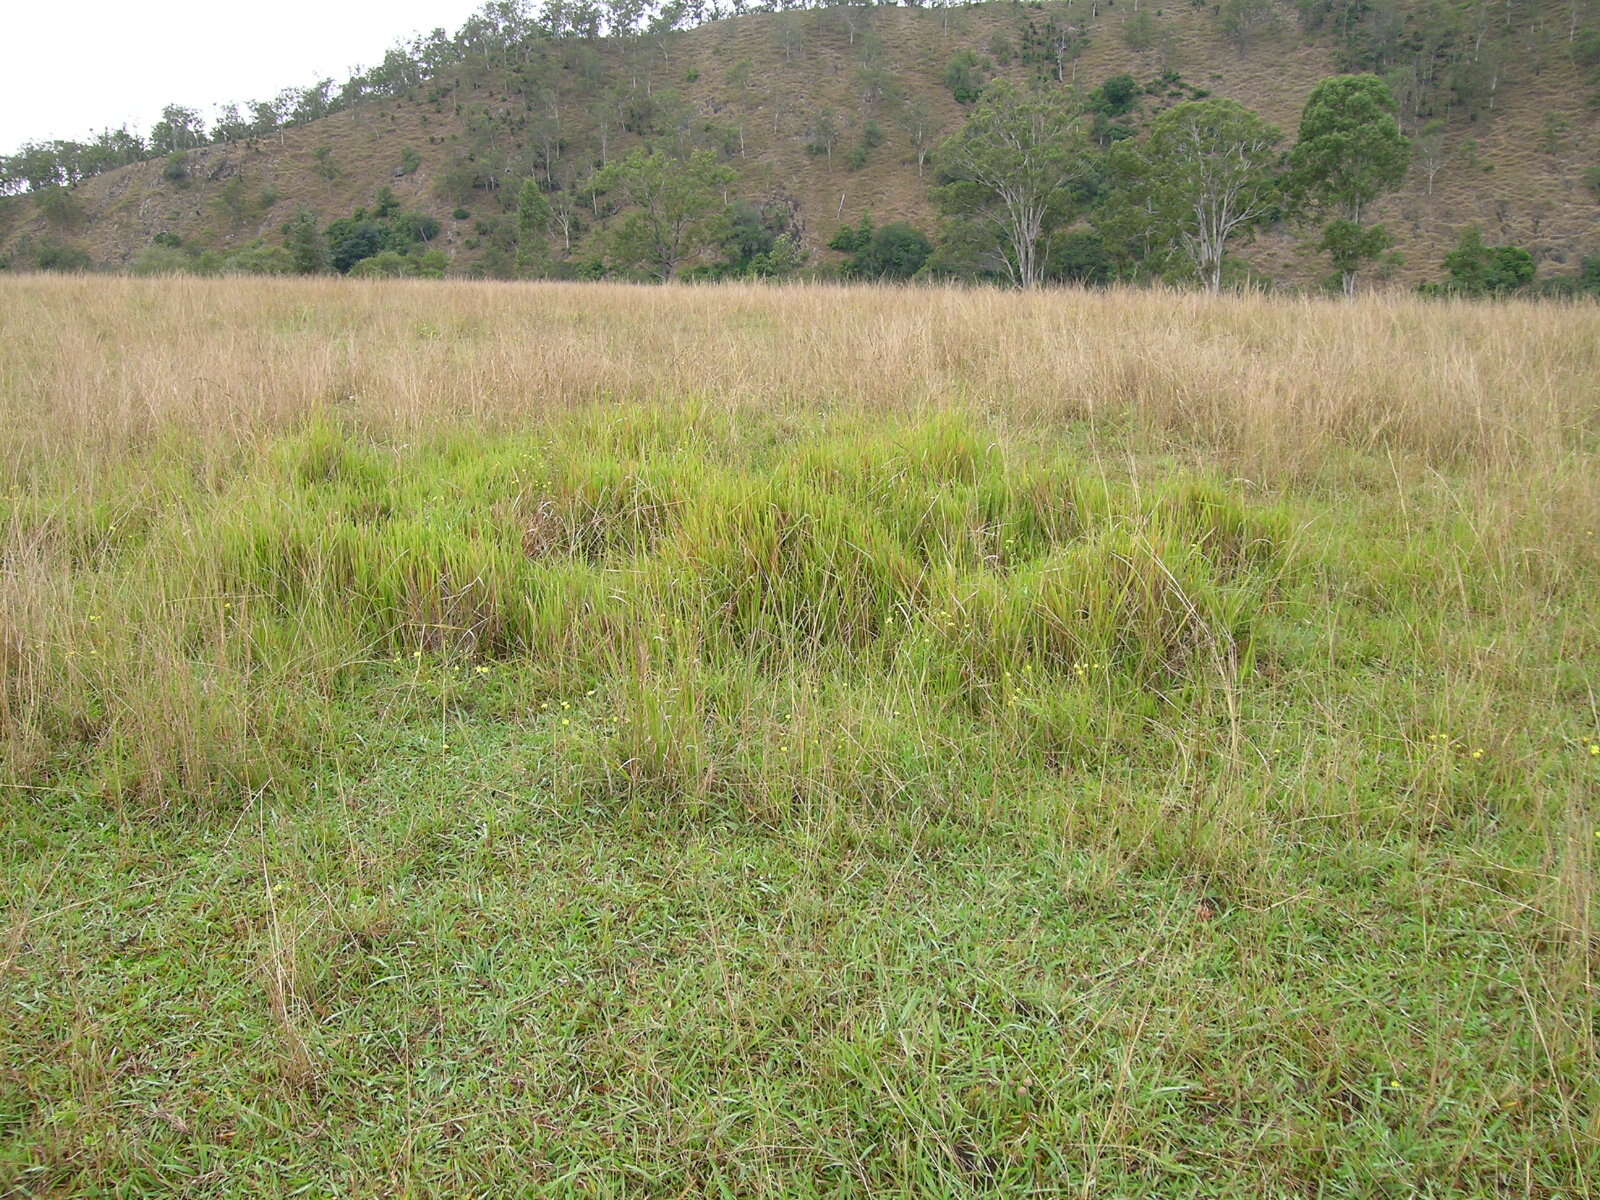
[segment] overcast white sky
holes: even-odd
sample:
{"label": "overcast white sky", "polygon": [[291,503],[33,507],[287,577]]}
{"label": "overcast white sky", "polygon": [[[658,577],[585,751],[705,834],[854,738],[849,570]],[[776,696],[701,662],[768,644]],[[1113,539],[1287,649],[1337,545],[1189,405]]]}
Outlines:
{"label": "overcast white sky", "polygon": [[0,155],[31,139],[81,138],[98,129],[126,124],[147,132],[165,104],[175,102],[201,109],[209,118],[214,104],[270,97],[285,87],[306,85],[329,75],[342,82],[353,65],[374,65],[393,42],[444,25],[452,34],[483,0],[268,0],[264,3],[219,3],[215,0],[81,0],[77,3],[22,1],[6,4],[0,19]]}

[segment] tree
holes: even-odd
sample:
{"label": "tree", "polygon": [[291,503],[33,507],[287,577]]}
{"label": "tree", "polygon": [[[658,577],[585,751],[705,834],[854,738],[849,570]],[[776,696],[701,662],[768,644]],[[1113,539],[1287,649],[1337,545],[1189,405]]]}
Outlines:
{"label": "tree", "polygon": [[1326,225],[1317,246],[1318,250],[1328,254],[1347,294],[1351,293],[1353,279],[1364,264],[1375,260],[1393,246],[1393,237],[1383,225],[1364,226],[1347,218],[1337,218]]}
{"label": "tree", "polygon": [[[1295,193],[1308,214],[1345,221],[1359,228],[1367,205],[1402,183],[1410,161],[1410,145],[1398,126],[1394,96],[1385,82],[1374,75],[1347,75],[1325,78],[1310,94],[1303,112],[1297,143],[1291,156],[1291,176]],[[1353,294],[1360,264],[1382,252],[1381,248],[1368,258],[1343,256],[1340,270],[1345,294]],[[1376,245],[1381,238],[1361,236],[1343,228],[1331,240],[1348,252]]]}
{"label": "tree", "polygon": [[1444,265],[1450,277],[1448,291],[1474,296],[1497,296],[1520,290],[1532,281],[1536,270],[1531,254],[1525,248],[1514,246],[1491,246],[1484,243],[1481,230],[1475,225],[1464,231],[1455,249],[1445,256]]}
{"label": "tree", "polygon": [[1445,140],[1446,129],[1443,121],[1436,119],[1429,121],[1421,130],[1414,142],[1414,159],[1427,179],[1427,195],[1432,196],[1436,176],[1443,168],[1449,156]]}
{"label": "tree", "polygon": [[1145,232],[1151,245],[1165,245],[1201,278],[1209,292],[1220,291],[1224,258],[1230,243],[1250,236],[1258,225],[1278,214],[1281,131],[1229,98],[1182,103],[1158,116],[1144,144],[1122,143],[1112,155],[1112,169],[1125,186],[1122,200],[1150,226]]}
{"label": "tree", "polygon": [[998,241],[1007,272],[1016,285],[1030,289],[1041,279],[1040,238],[1051,228],[1063,223],[1074,209],[1074,189],[1088,177],[1092,164],[1079,114],[1064,91],[1024,91],[1005,81],[992,83],[962,130],[944,143],[938,155],[946,182],[935,195],[945,213],[989,227]]}
{"label": "tree", "polygon": [[205,141],[205,126],[197,110],[176,105],[168,105],[162,111],[162,119],[152,128],[149,140],[151,147],[162,153],[177,153],[203,145]]}
{"label": "tree", "polygon": [[524,181],[519,194],[517,217],[518,240],[517,263],[519,270],[526,275],[541,277],[548,272],[549,258],[548,236],[553,214],[548,200],[535,180],[530,178]]}
{"label": "tree", "polygon": [[727,207],[724,191],[734,180],[735,172],[704,150],[679,161],[663,153],[636,149],[601,170],[594,179],[594,190],[608,193],[629,210],[605,237],[608,253],[618,267],[642,271],[663,282],[671,278],[684,262],[721,239]]}
{"label": "tree", "polygon": [[290,253],[295,271],[302,274],[314,274],[326,272],[329,267],[329,254],[326,240],[318,229],[316,214],[309,210],[302,210],[283,227],[285,249]]}

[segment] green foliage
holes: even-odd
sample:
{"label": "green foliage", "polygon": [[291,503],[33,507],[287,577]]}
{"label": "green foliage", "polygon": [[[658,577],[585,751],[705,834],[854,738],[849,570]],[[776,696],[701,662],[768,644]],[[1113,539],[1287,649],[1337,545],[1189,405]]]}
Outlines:
{"label": "green foliage", "polygon": [[1315,213],[1333,213],[1359,223],[1364,208],[1381,195],[1401,185],[1410,162],[1410,143],[1400,131],[1393,94],[1385,82],[1373,75],[1348,75],[1325,78],[1311,93],[1304,108],[1296,144],[1291,155],[1292,182],[1299,199]]}
{"label": "green foliage", "polygon": [[1088,45],[1087,24],[1073,19],[1070,14],[1044,16],[1042,22],[1030,17],[1022,29],[1020,56],[1023,63],[1034,68],[1036,77],[1062,83],[1067,81],[1068,67]]}
{"label": "green foliage", "polygon": [[849,256],[840,271],[845,278],[875,281],[906,281],[917,275],[931,255],[934,246],[925,235],[907,223],[895,222],[876,228],[868,215],[857,227],[842,227],[829,242],[829,248],[845,253]]}
{"label": "green foliage", "polygon": [[548,273],[550,257],[548,236],[553,214],[548,200],[536,181],[530,178],[524,181],[518,193],[517,224],[518,249],[517,264],[520,272],[526,276],[541,277]]}
{"label": "green foliage", "polygon": [[625,270],[636,271],[661,282],[669,279],[688,261],[719,242],[725,233],[728,204],[726,192],[736,175],[706,150],[680,160],[663,153],[635,149],[623,158],[615,160],[595,176],[592,186],[624,207],[620,219],[604,232],[609,264]]}
{"label": "green foliage", "polygon": [[1109,117],[1118,117],[1126,115],[1134,109],[1141,89],[1131,75],[1124,73],[1108,78],[1090,93],[1085,106],[1091,111]]}
{"label": "green foliage", "polygon": [[195,272],[195,257],[180,249],[161,245],[152,245],[139,252],[130,263],[130,272],[136,276],[154,276],[186,274]]}
{"label": "green foliage", "polygon": [[84,272],[92,269],[92,261],[86,250],[71,244],[47,239],[40,242],[33,248],[33,266],[40,271],[70,273]]}
{"label": "green foliage", "polygon": [[1573,60],[1577,65],[1588,68],[1600,67],[1600,29],[1584,29],[1571,42],[1571,51]]}
{"label": "green foliage", "polygon": [[1393,237],[1383,225],[1366,226],[1346,218],[1338,218],[1325,225],[1317,250],[1328,254],[1346,292],[1350,292],[1350,283],[1364,266],[1376,261],[1393,246]]}
{"label": "green foliage", "polygon": [[404,278],[442,278],[446,262],[441,251],[428,251],[417,253],[405,253],[392,249],[384,249],[355,263],[347,273],[353,278],[381,279]]}
{"label": "green foliage", "polygon": [[249,275],[282,276],[297,274],[298,268],[293,252],[286,246],[269,246],[257,241],[229,255],[223,260],[222,269],[224,273]]}
{"label": "green foliage", "polygon": [[83,223],[85,216],[83,208],[77,197],[70,189],[63,187],[50,187],[34,193],[37,206],[52,226],[64,230],[76,229]]}
{"label": "green foliage", "polygon": [[1181,103],[1158,116],[1145,142],[1120,146],[1111,157],[1111,169],[1118,186],[1101,221],[1103,230],[1116,230],[1126,248],[1147,247],[1153,265],[1169,267],[1181,263],[1185,273],[1199,278],[1210,291],[1220,291],[1228,246],[1251,237],[1258,226],[1278,216],[1281,132],[1233,100],[1210,99]]}
{"label": "green foliage", "polygon": [[283,227],[284,244],[291,256],[297,274],[317,274],[329,270],[331,265],[327,237],[319,230],[316,214],[309,210],[302,210]]}
{"label": "green foliage", "polygon": [[1077,284],[1094,287],[1104,286],[1112,280],[1115,270],[1115,260],[1100,233],[1082,230],[1054,236],[1051,240],[1045,263],[1045,278],[1051,281]]}
{"label": "green foliage", "polygon": [[397,170],[401,176],[408,176],[415,173],[421,165],[421,155],[413,148],[407,147],[402,150],[400,162]]}
{"label": "green foliage", "polygon": [[1159,35],[1156,19],[1147,6],[1129,15],[1124,24],[1122,32],[1123,41],[1132,51],[1141,52],[1151,49],[1156,43]]}
{"label": "green foliage", "polygon": [[230,177],[217,191],[214,202],[222,214],[232,222],[242,222],[259,219],[266,214],[277,201],[277,194],[271,188],[252,189],[243,175],[236,174]]}
{"label": "green foliage", "polygon": [[1312,91],[1303,111],[1298,140],[1291,155],[1290,192],[1307,213],[1335,218],[1325,229],[1320,246],[1333,258],[1346,294],[1353,294],[1359,267],[1375,258],[1392,243],[1386,232],[1360,230],[1363,211],[1377,197],[1401,185],[1411,160],[1410,143],[1400,131],[1393,94],[1385,82],[1373,75],[1346,75],[1326,78]]}
{"label": "green foliage", "polygon": [[1141,90],[1131,76],[1122,74],[1107,79],[1086,98],[1085,108],[1092,116],[1091,137],[1102,149],[1134,136],[1135,130],[1131,122],[1117,119],[1129,116],[1135,110]]}
{"label": "green foliage", "polygon": [[952,57],[945,70],[944,83],[958,103],[965,105],[975,103],[982,94],[990,74],[973,50],[961,50]]}
{"label": "green foliage", "polygon": [[1219,9],[1219,27],[1224,35],[1242,50],[1246,50],[1257,35],[1269,31],[1275,26],[1277,18],[1277,8],[1273,0],[1222,0]]}
{"label": "green foliage", "polygon": [[[348,273],[365,260],[383,254],[420,259],[428,253],[427,246],[441,231],[440,222],[428,214],[403,212],[391,190],[385,188],[380,191],[375,208],[359,210],[350,217],[329,222],[325,235],[328,248],[328,266],[340,273]],[[391,258],[384,258],[381,264],[368,271],[382,276],[432,274],[432,270],[413,263],[404,271],[394,269]]]}
{"label": "green foliage", "polygon": [[839,138],[839,131],[833,113],[824,107],[813,112],[808,128],[806,148],[811,155],[827,156],[831,161],[831,153]]}
{"label": "green foliage", "polygon": [[162,178],[176,186],[187,186],[191,178],[188,153],[182,150],[175,150],[167,155],[162,172]]}
{"label": "green foliage", "polygon": [[1027,289],[1041,279],[1040,241],[1049,231],[1070,221],[1079,200],[1076,191],[1093,173],[1087,138],[1069,94],[1051,89],[1022,90],[1001,79],[990,86],[961,131],[946,141],[939,151],[942,185],[934,191],[937,204],[947,217],[987,234],[1013,282]]}
{"label": "green foliage", "polygon": [[731,207],[721,245],[724,257],[720,263],[694,268],[696,278],[782,278],[794,274],[804,266],[809,256],[802,243],[794,206],[778,201],[774,201],[759,209],[749,203],[738,203]]}
{"label": "green foliage", "polygon": [[340,168],[333,156],[332,146],[324,144],[316,148],[313,152],[312,172],[321,178],[330,183],[338,179],[342,173]]}
{"label": "green foliage", "polygon": [[1485,244],[1481,229],[1474,225],[1464,230],[1455,248],[1444,257],[1444,266],[1449,277],[1444,289],[1448,293],[1470,296],[1501,296],[1524,289],[1533,281],[1536,269],[1532,256],[1525,248],[1507,245],[1493,246]]}

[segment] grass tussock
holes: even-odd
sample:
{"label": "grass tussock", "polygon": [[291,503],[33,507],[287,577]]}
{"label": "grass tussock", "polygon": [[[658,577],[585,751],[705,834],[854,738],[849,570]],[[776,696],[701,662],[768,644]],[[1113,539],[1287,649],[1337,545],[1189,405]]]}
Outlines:
{"label": "grass tussock", "polygon": [[262,285],[15,280],[0,311],[0,643],[0,1004],[0,1185],[26,1194],[378,1192],[581,1195],[941,1195],[1582,1194],[1596,1170],[1594,878],[1600,786],[1596,313],[1585,308],[1287,304],[1146,294],[1019,296],[950,292]]}

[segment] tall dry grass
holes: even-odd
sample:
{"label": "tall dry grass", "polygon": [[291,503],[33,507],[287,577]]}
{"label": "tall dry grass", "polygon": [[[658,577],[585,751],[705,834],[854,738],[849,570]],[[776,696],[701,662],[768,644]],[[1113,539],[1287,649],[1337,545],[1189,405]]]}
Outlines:
{"label": "tall dry grass", "polygon": [[0,420],[6,432],[0,468],[14,487],[45,470],[71,470],[90,483],[98,467],[177,429],[220,457],[330,407],[380,433],[404,436],[450,423],[501,428],[580,404],[665,400],[808,414],[830,407],[906,413],[959,406],[1045,427],[1077,419],[1138,426],[1223,454],[1246,470],[1276,474],[1302,469],[1343,448],[1414,454],[1431,463],[1467,461],[1523,472],[1549,470],[1588,450],[1600,429],[1600,307],[1433,302],[1387,297],[1340,301],[1210,297],[1174,291],[1044,292],[765,286],[639,288],[611,285],[159,280],[18,277],[0,289]]}

